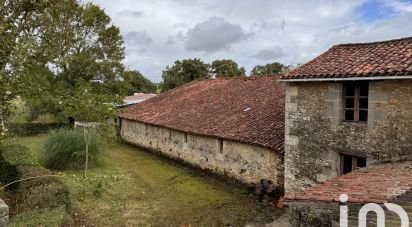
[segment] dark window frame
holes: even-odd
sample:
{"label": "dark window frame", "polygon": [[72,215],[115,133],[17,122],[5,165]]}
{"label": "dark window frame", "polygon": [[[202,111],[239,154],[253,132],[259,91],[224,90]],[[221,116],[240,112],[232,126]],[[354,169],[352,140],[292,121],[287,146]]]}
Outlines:
{"label": "dark window frame", "polygon": [[[341,154],[340,157],[340,173],[338,174],[343,175],[349,173],[356,170],[357,168],[361,168],[366,167],[367,163],[367,161],[366,157],[354,156],[353,155]],[[347,165],[350,164],[350,166]],[[346,170],[349,169],[351,170]]]}
{"label": "dark window frame", "polygon": [[223,153],[223,139],[218,139],[218,147],[219,153]]}
{"label": "dark window frame", "polygon": [[[369,100],[369,83],[362,81],[360,82],[351,82],[343,84],[343,121],[348,122],[366,124],[368,121],[368,116],[369,108],[368,104]],[[353,95],[348,95],[347,92],[348,88],[353,90]],[[348,100],[352,100],[352,108],[347,106]],[[366,108],[361,106],[362,101],[366,101]],[[360,94],[366,90],[367,94]],[[361,113],[365,113],[367,114],[361,117]],[[349,115],[352,118],[348,118]],[[352,113],[349,112],[352,111]]]}

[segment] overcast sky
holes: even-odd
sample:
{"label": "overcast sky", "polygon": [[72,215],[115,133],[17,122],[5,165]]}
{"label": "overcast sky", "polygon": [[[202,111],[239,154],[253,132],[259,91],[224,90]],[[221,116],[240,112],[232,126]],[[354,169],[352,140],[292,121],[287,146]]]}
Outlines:
{"label": "overcast sky", "polygon": [[175,60],[180,59],[197,57],[209,63],[216,59],[232,59],[247,68],[248,74],[255,65],[276,61],[286,64],[304,63],[336,44],[352,42],[366,42],[412,36],[412,0],[251,0],[93,0],[94,3],[100,5],[111,17],[115,25],[119,27],[125,40],[126,54],[125,63],[127,67],[141,71],[145,76],[155,82],[161,81],[162,70],[168,65],[172,65]]}

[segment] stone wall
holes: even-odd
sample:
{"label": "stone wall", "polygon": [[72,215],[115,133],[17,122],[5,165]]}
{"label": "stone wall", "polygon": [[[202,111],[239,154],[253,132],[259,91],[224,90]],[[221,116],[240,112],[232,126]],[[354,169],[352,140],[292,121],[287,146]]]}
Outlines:
{"label": "stone wall", "polygon": [[324,227],[339,226],[339,214],[340,216],[339,204],[334,202],[329,203],[323,202],[317,202],[297,201],[295,202],[290,202],[286,203],[289,217],[289,221],[292,226],[299,227],[314,227],[312,226],[320,227]]}
{"label": "stone wall", "polygon": [[133,144],[159,152],[174,159],[178,159],[193,165],[213,172],[217,174],[233,178],[247,184],[255,183],[263,179],[271,180],[276,184],[283,189],[283,159],[281,155],[271,150],[256,146],[209,137],[194,135],[164,128],[128,120],[122,119],[121,126],[121,137],[126,141]]}
{"label": "stone wall", "polygon": [[0,227],[6,227],[8,223],[9,219],[8,214],[9,216],[9,210],[8,206],[4,203],[4,201],[0,199]]}
{"label": "stone wall", "polygon": [[[287,207],[287,212],[289,217],[289,221],[291,226],[300,227],[340,227],[340,212],[341,206],[347,209],[348,220],[348,226],[359,226],[358,223],[359,210],[361,209],[364,204],[352,203],[327,202],[313,201],[290,201],[282,203]],[[373,211],[368,214],[368,220],[376,221],[376,215]],[[387,216],[387,221],[397,220],[397,217],[392,215],[391,217]],[[388,209],[383,209],[386,211]]]}
{"label": "stone wall", "polygon": [[375,162],[406,160],[412,159],[412,81],[407,80],[371,81],[369,87],[369,102],[368,123],[364,124],[343,122],[342,87],[340,83],[313,82],[295,83],[289,83],[286,90],[285,155],[285,190],[289,192],[302,190],[315,184],[321,183],[338,175],[340,170],[340,154],[345,154],[366,157],[368,164]]}

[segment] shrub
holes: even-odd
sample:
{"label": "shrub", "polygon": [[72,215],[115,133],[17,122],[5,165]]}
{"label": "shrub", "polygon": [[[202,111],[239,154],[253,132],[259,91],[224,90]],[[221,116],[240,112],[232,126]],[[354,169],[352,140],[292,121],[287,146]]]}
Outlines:
{"label": "shrub", "polygon": [[[71,130],[67,129],[60,129],[56,131],[51,131],[45,143],[45,148],[42,154],[41,159],[43,163],[47,168],[60,170],[69,169],[79,169],[84,168],[85,162],[85,143],[83,131],[76,129]],[[91,137],[91,140],[89,146],[89,167],[95,166],[98,162],[100,158],[103,148],[103,144],[97,135]]]}
{"label": "shrub", "polygon": [[69,124],[63,123],[9,123],[5,125],[7,126],[6,127],[12,135],[24,136],[35,135],[44,133],[48,133],[51,130],[62,128],[67,128]]}
{"label": "shrub", "polygon": [[[36,159],[33,155],[28,149],[28,148],[22,145],[10,144],[0,146],[0,180],[3,184],[7,184],[14,181],[20,179],[21,174],[16,167],[20,165],[35,166],[39,166],[39,165]],[[19,185],[17,182],[16,184],[10,185],[7,189],[11,190],[15,190]]]}

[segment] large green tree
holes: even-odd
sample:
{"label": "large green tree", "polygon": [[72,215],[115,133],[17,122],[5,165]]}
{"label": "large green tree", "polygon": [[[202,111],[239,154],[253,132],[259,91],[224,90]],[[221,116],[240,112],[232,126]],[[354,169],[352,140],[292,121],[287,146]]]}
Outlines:
{"label": "large green tree", "polygon": [[258,65],[253,68],[250,74],[252,76],[262,76],[279,74],[283,72],[288,68],[286,66],[282,64],[277,62],[273,62],[265,65]]}
{"label": "large green tree", "polygon": [[128,87],[127,91],[128,95],[132,95],[134,93],[156,93],[157,89],[157,86],[152,82],[143,76],[139,71],[133,70],[129,70],[124,72],[123,76],[124,78],[125,83],[126,82]]}
{"label": "large green tree", "polygon": [[27,99],[29,104],[42,107],[46,111],[52,111],[56,113],[65,114],[59,103],[74,96],[77,82],[87,83],[100,93],[115,96],[121,96],[125,94],[127,86],[123,81],[123,64],[124,52],[123,41],[119,29],[112,24],[109,16],[99,7],[91,3],[82,4],[75,0],[56,1],[58,0],[28,1],[3,1],[3,14],[13,22],[17,17],[16,23],[3,19],[0,33],[5,33],[8,47],[0,50],[6,58],[1,65],[5,74],[17,80],[20,89],[16,89]]}
{"label": "large green tree", "polygon": [[4,119],[5,114],[9,111],[9,107],[10,107],[9,103],[13,98],[13,87],[14,87],[9,76],[5,73],[1,71],[0,72],[0,123],[0,143],[2,139],[6,137],[7,130],[5,126]]}
{"label": "large green tree", "polygon": [[[10,101],[15,98],[18,90],[17,86],[21,79],[18,74],[19,65],[25,61],[24,57],[30,43],[24,35],[27,31],[31,30],[30,26],[34,24],[34,18],[38,15],[41,10],[41,8],[31,1],[20,1],[4,0],[0,2],[0,139],[4,137],[7,131],[4,124],[4,114],[8,112]],[[29,59],[30,55],[27,56]]]}
{"label": "large green tree", "polygon": [[177,87],[194,80],[203,79],[207,79],[211,78],[210,65],[205,63],[199,59],[195,58],[193,59],[189,59],[179,60],[175,61],[171,67],[167,66],[165,70],[164,69],[162,75],[163,81],[161,87],[162,92],[166,91],[173,88]]}
{"label": "large green tree", "polygon": [[239,67],[237,63],[232,60],[228,59],[223,59],[221,60],[217,60],[213,61],[211,67],[213,75],[217,78],[228,77],[245,77],[246,75],[246,71],[244,67]]}

